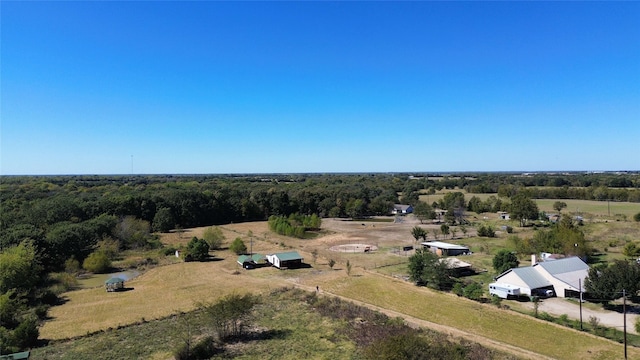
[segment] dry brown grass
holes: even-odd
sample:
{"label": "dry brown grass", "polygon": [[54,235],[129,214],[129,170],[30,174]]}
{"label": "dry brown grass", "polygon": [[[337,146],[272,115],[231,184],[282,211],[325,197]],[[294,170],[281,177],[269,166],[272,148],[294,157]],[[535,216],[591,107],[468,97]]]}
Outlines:
{"label": "dry brown grass", "polygon": [[[264,293],[268,290],[288,284],[295,284],[312,289],[319,285],[321,292],[328,291],[449,327],[534,351],[541,351],[554,358],[582,358],[613,359],[618,358],[620,348],[619,344],[530,319],[514,313],[475,303],[446,294],[434,292],[383,276],[371,274],[368,269],[387,263],[406,261],[406,257],[392,253],[391,248],[414,243],[409,231],[417,223],[407,222],[402,224],[342,221],[326,219],[322,223],[328,234],[315,239],[302,240],[283,237],[269,232],[265,222],[234,224],[221,226],[226,238],[226,246],[237,236],[249,243],[248,231],[253,232],[253,251],[263,254],[296,249],[305,257],[305,262],[311,264],[311,268],[281,271],[273,268],[263,268],[250,271],[241,270],[235,261],[236,256],[225,250],[216,251],[214,256],[224,260],[201,263],[182,263],[154,268],[127,284],[131,291],[107,294],[102,288],[82,290],[66,293],[67,303],[51,309],[50,314],[53,318],[41,330],[42,338],[57,339],[81,335],[94,331],[160,317],[194,308],[196,302],[211,301],[228,293],[249,291]],[[381,248],[376,253],[337,253],[329,250],[330,246],[353,242],[373,244]],[[175,234],[164,234],[161,241],[174,244],[186,243],[192,236],[201,236],[205,228],[189,229],[182,238]],[[353,266],[351,276],[347,276],[344,265],[348,259]],[[333,270],[327,265],[329,258],[338,261]],[[311,254],[315,249],[319,255],[314,264]],[[633,356],[640,357],[636,349],[631,349]]]}

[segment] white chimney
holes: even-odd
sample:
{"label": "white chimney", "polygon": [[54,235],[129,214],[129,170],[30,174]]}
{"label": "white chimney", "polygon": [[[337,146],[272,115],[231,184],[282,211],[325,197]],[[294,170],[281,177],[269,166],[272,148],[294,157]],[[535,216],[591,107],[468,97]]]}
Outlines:
{"label": "white chimney", "polygon": [[537,255],[533,254],[531,256],[531,264],[532,266],[536,264],[537,262],[536,256]]}

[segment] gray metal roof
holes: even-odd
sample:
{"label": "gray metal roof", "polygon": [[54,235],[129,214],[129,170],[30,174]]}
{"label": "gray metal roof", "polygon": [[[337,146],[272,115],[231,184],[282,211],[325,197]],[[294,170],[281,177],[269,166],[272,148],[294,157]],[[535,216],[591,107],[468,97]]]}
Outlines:
{"label": "gray metal roof", "polygon": [[557,277],[557,275],[567,273],[579,271],[588,271],[589,266],[585,263],[578,257],[571,257],[557,260],[541,262],[532,266],[540,266],[550,274]]}

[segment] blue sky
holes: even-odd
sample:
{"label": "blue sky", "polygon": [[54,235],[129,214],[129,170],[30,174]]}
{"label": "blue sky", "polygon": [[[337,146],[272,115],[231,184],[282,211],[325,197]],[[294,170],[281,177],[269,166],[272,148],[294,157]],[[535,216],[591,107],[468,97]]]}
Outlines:
{"label": "blue sky", "polygon": [[1,2],[1,73],[0,174],[129,174],[184,173],[380,172],[616,170],[640,170],[640,2],[70,2]]}

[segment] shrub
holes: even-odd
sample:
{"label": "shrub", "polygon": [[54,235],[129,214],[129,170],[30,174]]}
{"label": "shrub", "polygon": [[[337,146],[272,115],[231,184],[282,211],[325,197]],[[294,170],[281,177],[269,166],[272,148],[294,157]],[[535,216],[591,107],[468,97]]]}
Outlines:
{"label": "shrub", "polygon": [[502,300],[503,299],[498,296],[494,296],[496,295],[492,296],[491,297],[491,303],[499,308],[501,308]]}
{"label": "shrub", "polygon": [[208,257],[209,247],[208,243],[202,239],[198,239],[197,237],[193,237],[189,243],[187,244],[187,248],[186,252],[185,259],[189,258],[190,260],[197,261],[203,261]]}
{"label": "shrub", "polygon": [[482,298],[483,294],[483,290],[480,284],[474,282],[464,287],[463,292],[464,296],[469,299],[473,300],[478,301]]}
{"label": "shrub", "polygon": [[66,272],[72,274],[77,274],[80,270],[80,264],[78,260],[77,261],[73,255],[72,257],[66,260],[64,265],[65,269]]}
{"label": "shrub", "polygon": [[460,297],[464,295],[464,285],[460,282],[456,282],[453,287],[452,290],[453,293]]}
{"label": "shrub", "polygon": [[495,230],[489,225],[481,225],[478,229],[477,234],[478,232],[478,236],[483,237],[495,237]]}
{"label": "shrub", "polygon": [[84,260],[83,264],[83,268],[89,272],[98,273],[104,273],[108,271],[111,267],[111,262],[108,256],[104,252],[100,251],[97,251],[92,253]]}
{"label": "shrub", "polygon": [[203,238],[209,245],[210,249],[215,250],[219,249],[225,239],[221,229],[217,227],[210,227],[204,230]]}
{"label": "shrub", "polygon": [[639,222],[640,222],[640,212],[638,213],[636,213],[633,217],[634,221]]}
{"label": "shrub", "polygon": [[229,247],[230,251],[231,251],[238,255],[243,254],[247,252],[247,248],[243,240],[239,237],[237,237],[231,244]]}
{"label": "shrub", "polygon": [[334,259],[330,259],[328,263],[329,267],[332,269],[334,267],[335,263],[336,263]]}

